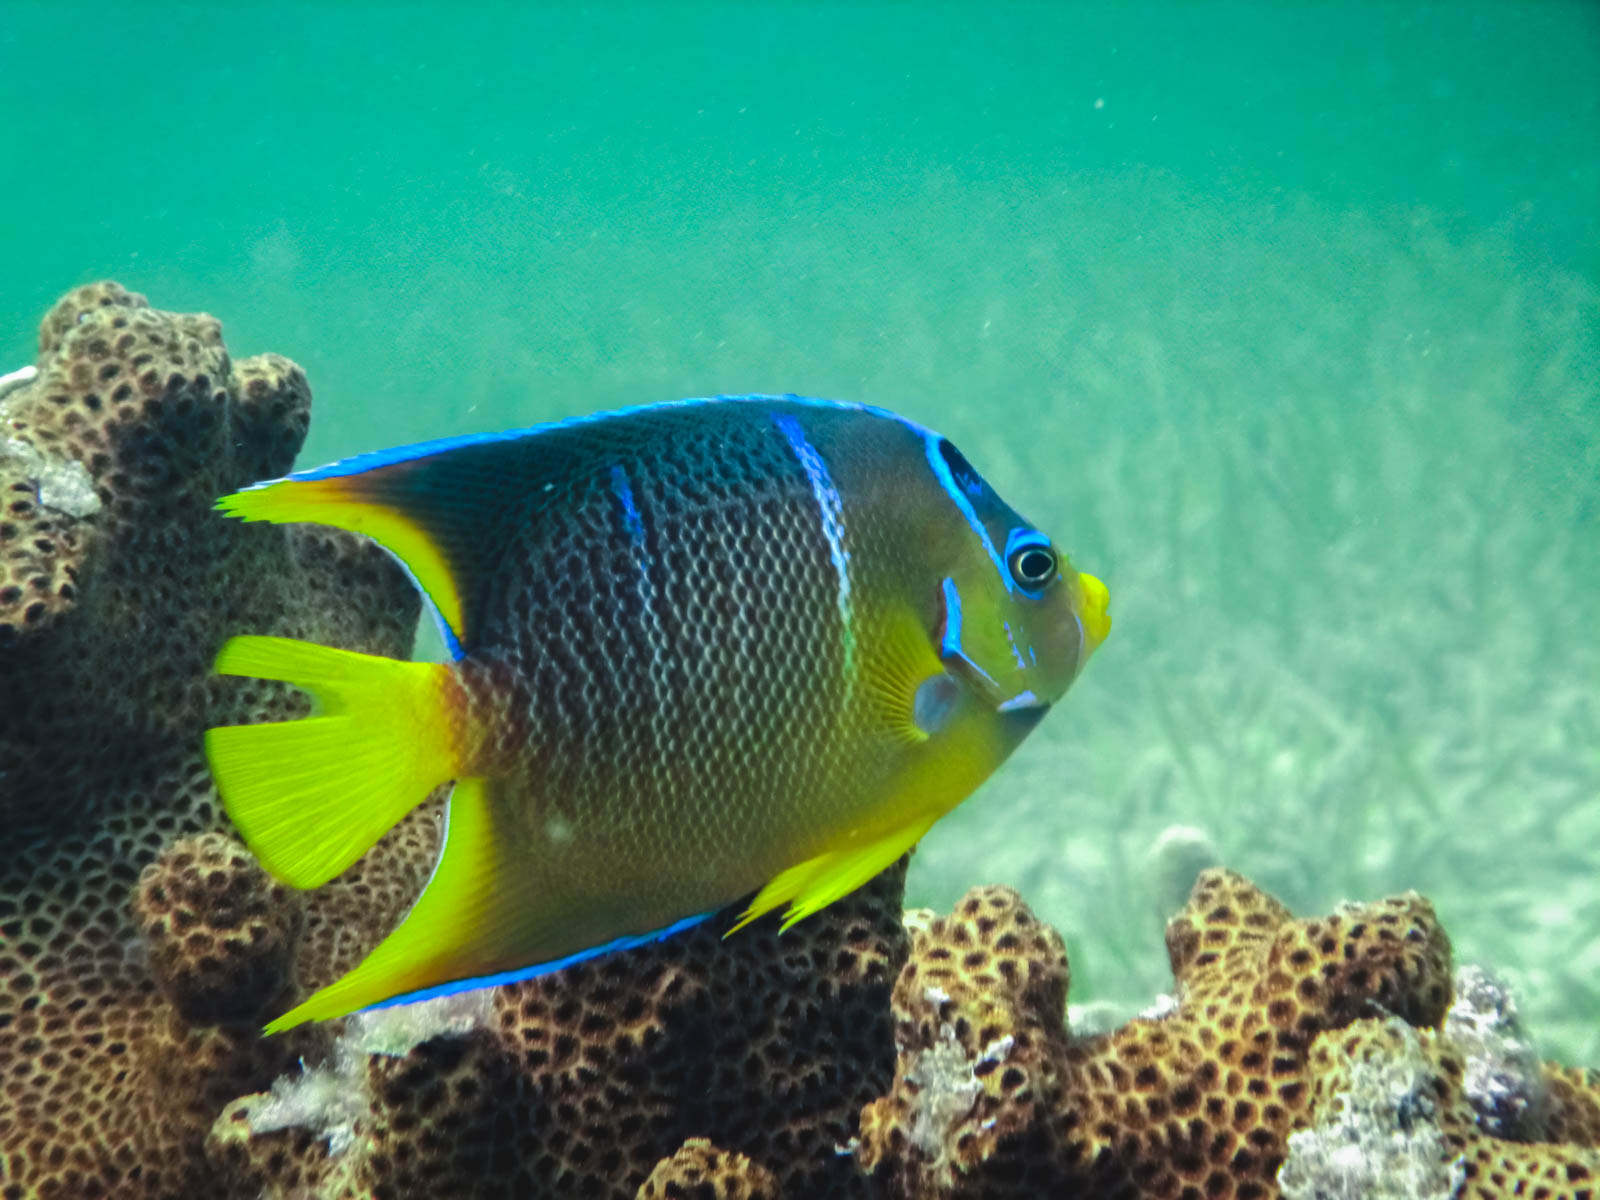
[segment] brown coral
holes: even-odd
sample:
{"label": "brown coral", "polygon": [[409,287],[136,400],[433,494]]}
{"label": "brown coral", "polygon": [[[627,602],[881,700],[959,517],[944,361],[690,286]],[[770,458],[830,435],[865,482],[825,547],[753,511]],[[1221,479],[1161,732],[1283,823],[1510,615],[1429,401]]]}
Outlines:
{"label": "brown coral", "polygon": [[[1350,1127],[1359,1130],[1362,1106],[1402,1108],[1386,1131],[1404,1129],[1407,1135],[1390,1143],[1418,1173],[1429,1170],[1438,1190],[1469,1200],[1495,1200],[1510,1196],[1537,1196],[1547,1200],[1590,1200],[1600,1182],[1600,1151],[1576,1144],[1568,1137],[1545,1143],[1533,1139],[1553,1127],[1569,1131],[1558,1114],[1570,1100],[1557,1099],[1554,1125],[1534,1123],[1526,1143],[1488,1135],[1465,1092],[1466,1062],[1447,1036],[1428,1028],[1417,1029],[1394,1017],[1361,1019],[1317,1038],[1308,1063],[1311,1105],[1317,1122],[1310,1132],[1294,1134],[1282,1181],[1286,1194],[1312,1196],[1327,1194],[1329,1177],[1350,1179],[1344,1162],[1327,1156],[1327,1149],[1361,1148],[1374,1157],[1382,1150],[1328,1132],[1331,1125],[1357,1114]],[[1403,1169],[1381,1161],[1364,1165],[1375,1176],[1365,1190],[1388,1184],[1396,1196],[1406,1194],[1398,1187]],[[1396,1063],[1409,1077],[1395,1075]]]}
{"label": "brown coral", "polygon": [[1343,910],[1324,920],[1297,922],[1275,901],[1232,872],[1204,872],[1187,906],[1168,926],[1168,948],[1180,994],[1175,1009],[1093,1038],[1071,1039],[1061,1018],[1068,970],[1059,943],[1007,888],[970,892],[952,917],[936,921],[916,942],[912,958],[896,987],[897,1039],[903,1048],[895,1088],[863,1113],[860,1161],[905,1196],[1033,1196],[1049,1191],[1123,1197],[1261,1197],[1273,1194],[1287,1134],[1308,1108],[1305,1059],[1314,1036],[1377,1006],[1425,1024],[1441,1018],[1450,995],[1449,946],[1427,903],[1415,895]]}
{"label": "brown coral", "polygon": [[347,1178],[328,1168],[327,1132],[309,1124],[281,1126],[260,1122],[259,1113],[273,1103],[271,1095],[263,1093],[242,1096],[228,1103],[216,1119],[204,1144],[219,1196],[259,1197],[263,1200],[285,1200],[289,1197],[337,1197],[349,1194]]}
{"label": "brown coral", "polygon": [[705,1138],[689,1139],[674,1155],[659,1162],[637,1193],[637,1200],[778,1200],[777,1182],[772,1173],[744,1156],[720,1151]]}
{"label": "brown coral", "polygon": [[1538,1123],[1530,1135],[1551,1142],[1600,1147],[1600,1071],[1569,1067],[1547,1062],[1541,1069],[1545,1088],[1545,1104]]}
{"label": "brown coral", "polygon": [[[1184,909],[1169,923],[1167,942],[1178,989],[1176,1002],[1109,1033],[1074,1039],[1062,1020],[1069,973],[1061,942],[1008,888],[974,889],[949,916],[923,925],[893,994],[900,1056],[894,1088],[864,1109],[858,1159],[897,1198],[1071,1196],[1128,1198],[1272,1197],[1279,1195],[1279,1175],[1296,1137],[1295,1195],[1380,1194],[1349,1184],[1318,1190],[1319,1161],[1306,1131],[1337,1118],[1356,1062],[1382,1062],[1404,1076],[1400,1042],[1420,1040],[1430,1057],[1428,1094],[1396,1117],[1395,1130],[1439,1114],[1436,1144],[1400,1135],[1415,1168],[1447,1190],[1454,1169],[1476,1199],[1525,1194],[1589,1199],[1594,1156],[1600,1094],[1595,1075],[1533,1064],[1517,1086],[1542,1094],[1540,1106],[1517,1126],[1519,1141],[1493,1136],[1464,1083],[1464,1051],[1436,1032],[1451,997],[1449,945],[1427,902],[1413,894],[1365,905],[1346,905],[1325,919],[1301,921],[1236,873],[1204,871]],[[1369,1170],[1387,1130],[1356,1149]],[[1327,1154],[1328,1170],[1343,1171],[1352,1158]],[[1398,1185],[1384,1196],[1425,1194]]]}
{"label": "brown coral", "polygon": [[407,1010],[358,1018],[339,1051],[345,1091],[363,1097],[345,1151],[329,1154],[324,1144],[262,1117],[268,1097],[248,1097],[219,1120],[209,1148],[218,1167],[245,1194],[304,1185],[321,1197],[353,1194],[632,1198],[662,1159],[691,1137],[702,1137],[771,1167],[785,1195],[847,1197],[871,1194],[845,1149],[861,1105],[888,1084],[894,1065],[888,997],[908,945],[899,918],[903,865],[780,937],[769,919],[724,942],[715,921],[663,942],[492,991],[478,1029],[425,1039],[410,1049],[374,1050],[371,1030]]}
{"label": "brown coral", "polygon": [[974,891],[953,916],[915,924],[912,960],[898,912],[904,865],[782,937],[765,921],[724,944],[715,921],[673,940],[469,998],[462,1007],[401,1009],[264,1040],[259,1017],[347,969],[396,919],[435,857],[437,808],[424,806],[339,881],[301,898],[276,885],[226,832],[199,746],[209,724],[298,715],[304,700],[277,685],[212,677],[208,664],[233,631],[272,632],[389,654],[407,650],[417,602],[397,568],[362,541],[322,529],[241,527],[211,513],[214,495],[287,468],[305,432],[310,393],[297,367],[273,355],[231,363],[210,317],[164,314],[110,283],[70,293],[44,321],[38,376],[0,395],[0,804],[15,849],[0,866],[0,1195],[19,1196],[773,1196],[934,1196],[1271,1197],[1295,1136],[1347,1103],[1359,1065],[1396,1055],[1395,1037],[1426,1049],[1430,1108],[1474,1195],[1587,1196],[1593,1162],[1570,1144],[1600,1138],[1600,1086],[1594,1075],[1552,1067],[1523,1074],[1490,1128],[1438,1023],[1449,994],[1448,945],[1425,901],[1411,895],[1301,923],[1237,875],[1208,871],[1167,935],[1179,996],[1172,1008],[1096,1037],[1073,1038],[1062,1021],[1069,972],[1060,939],[1005,888]]}
{"label": "brown coral", "polygon": [[[218,494],[288,469],[306,429],[310,391],[298,367],[273,355],[232,363],[212,317],[163,313],[112,283],[69,292],[43,321],[36,377],[0,398],[0,810],[9,843],[0,874],[0,1177],[6,1196],[194,1195],[210,1187],[201,1140],[228,1095],[263,1086],[310,1043],[261,1043],[253,1020],[230,1019],[245,1004],[239,979],[224,980],[200,959],[184,967],[175,922],[203,902],[205,885],[170,857],[158,871],[176,890],[147,893],[140,917],[132,904],[139,875],[176,838],[225,830],[201,750],[201,731],[211,724],[299,714],[304,702],[284,687],[214,678],[208,667],[225,636],[240,631],[280,633],[387,654],[408,650],[417,611],[413,590],[385,555],[355,537],[320,530],[249,527],[221,519],[209,507]],[[415,891],[433,853],[432,814],[421,812],[360,868],[310,899],[298,953],[298,974],[312,986],[344,970],[383,932]],[[202,933],[269,992],[279,994],[294,921],[220,842],[206,841],[203,853],[229,860],[244,930],[258,930],[268,944],[245,949],[224,926],[227,903],[202,919]],[[157,936],[150,962],[141,951],[140,922]]]}
{"label": "brown coral", "polygon": [[212,1022],[240,1018],[259,1018],[266,1009],[282,1006],[293,981],[293,958],[303,922],[302,897],[270,878],[245,848],[226,835],[216,833],[180,840],[141,874],[134,906],[148,947],[154,974],[167,998],[185,1018]]}

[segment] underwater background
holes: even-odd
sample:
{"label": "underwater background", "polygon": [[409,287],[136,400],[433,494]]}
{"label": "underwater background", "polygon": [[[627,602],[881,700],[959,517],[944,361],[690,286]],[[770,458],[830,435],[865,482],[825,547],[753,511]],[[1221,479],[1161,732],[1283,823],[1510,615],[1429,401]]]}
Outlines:
{"label": "underwater background", "polygon": [[38,316],[68,286],[113,277],[165,309],[217,313],[234,355],[274,349],[306,367],[317,399],[303,465],[388,445],[693,394],[784,390],[886,405],[949,434],[1003,496],[1110,584],[1116,628],[1085,677],[1008,766],[923,842],[907,902],[945,907],[976,882],[1011,882],[1069,941],[1075,1001],[1135,1011],[1171,985],[1160,930],[1205,861],[1231,865],[1302,913],[1415,887],[1434,901],[1462,962],[1484,962],[1514,981],[1543,1052],[1576,1063],[1600,1061],[1600,45],[1600,5],[1577,4],[679,5],[10,5],[0,15],[0,372],[32,362]]}

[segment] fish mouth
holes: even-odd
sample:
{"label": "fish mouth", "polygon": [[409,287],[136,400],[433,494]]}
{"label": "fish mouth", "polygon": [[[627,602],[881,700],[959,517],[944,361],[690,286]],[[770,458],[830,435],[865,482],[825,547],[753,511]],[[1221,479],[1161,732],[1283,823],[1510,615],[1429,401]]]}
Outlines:
{"label": "fish mouth", "polygon": [[1078,576],[1078,591],[1076,611],[1082,635],[1082,645],[1080,655],[1080,667],[1104,641],[1111,629],[1112,619],[1109,613],[1109,593],[1105,584],[1098,578],[1085,572],[1080,572]]}

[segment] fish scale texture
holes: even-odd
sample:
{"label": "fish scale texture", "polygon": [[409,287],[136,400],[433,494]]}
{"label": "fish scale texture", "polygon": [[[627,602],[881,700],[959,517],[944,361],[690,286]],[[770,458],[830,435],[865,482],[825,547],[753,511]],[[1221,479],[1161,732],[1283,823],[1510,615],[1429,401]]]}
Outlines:
{"label": "fish scale texture", "polygon": [[420,813],[347,877],[298,905],[229,839],[201,748],[202,730],[216,723],[300,715],[304,703],[281,685],[216,679],[209,666],[225,636],[246,630],[297,636],[374,652],[406,653],[418,610],[412,588],[386,555],[359,539],[328,530],[251,528],[222,519],[209,508],[216,495],[288,469],[308,427],[309,389],[300,368],[275,354],[232,361],[213,317],[164,313],[112,283],[71,291],[44,318],[36,377],[0,398],[0,804],[7,851],[0,859],[0,1196],[150,1197],[210,1194],[202,1141],[223,1102],[264,1084],[323,1041],[322,1033],[274,1042],[259,1039],[259,1013],[293,983],[325,983],[355,964],[416,893],[437,841],[433,813]]}
{"label": "fish scale texture", "polygon": [[[1111,1033],[1074,1038],[1063,1021],[1069,972],[1061,940],[1006,887],[973,889],[955,909],[920,930],[894,993],[899,1059],[894,1087],[863,1111],[859,1161],[893,1196],[919,1200],[1067,1195],[1123,1200],[1262,1200],[1279,1196],[1278,1173],[1289,1154],[1289,1134],[1309,1126],[1330,1089],[1330,1041],[1376,1011],[1424,1031],[1439,1024],[1451,999],[1449,944],[1426,901],[1413,894],[1364,905],[1346,905],[1327,918],[1298,921],[1276,901],[1231,871],[1203,871],[1187,905],[1170,923],[1166,942],[1178,987],[1176,1005],[1161,1015],[1139,1017]],[[1595,1076],[1548,1067],[1549,1107],[1522,1136],[1577,1143],[1526,1145],[1490,1137],[1468,1121],[1447,1125],[1445,1138],[1469,1159],[1464,1170],[1472,1199],[1533,1194],[1587,1199],[1599,1090]],[[1304,1194],[1355,1195],[1338,1189]],[[1550,1190],[1558,1178],[1571,1190]]]}
{"label": "fish scale texture", "polygon": [[[766,830],[775,846],[788,849],[793,795],[821,796],[837,749],[844,677],[834,571],[804,473],[771,428],[746,421],[707,431],[677,430],[583,486],[568,482],[569,502],[552,505],[513,539],[476,651],[511,666],[527,741],[517,759],[530,761],[543,816],[581,831],[592,871],[608,880],[619,871],[650,881],[656,862],[693,855],[709,873],[725,874],[724,855],[750,853],[725,833],[729,828]],[[680,914],[700,898],[671,896],[652,908]],[[669,410],[653,419],[682,424],[695,410]],[[560,872],[580,860],[575,848],[551,866]],[[576,460],[590,463],[598,452],[579,443]]]}
{"label": "fish scale texture", "polygon": [[[473,768],[497,782],[497,796],[526,797],[529,908],[544,917],[528,948],[553,958],[606,938],[606,928],[584,929],[585,914],[611,912],[610,924],[649,929],[726,903],[841,842],[845,830],[874,821],[901,828],[961,799],[922,796],[931,811],[917,813],[894,786],[919,763],[913,731],[885,736],[884,684],[869,664],[923,655],[917,670],[937,669],[917,604],[935,605],[937,585],[907,551],[911,536],[887,545],[901,510],[861,488],[847,526],[832,522],[827,496],[839,501],[810,436],[834,452],[845,438],[867,458],[923,467],[922,435],[904,424],[821,402],[764,398],[750,402],[669,404],[548,426],[529,438],[488,437],[354,474],[343,486],[369,503],[412,513],[451,561],[460,590],[474,709],[487,746]],[[502,481],[502,494],[472,495],[466,481],[488,471]],[[967,527],[932,483],[946,524]],[[839,461],[840,485],[862,464]]]}

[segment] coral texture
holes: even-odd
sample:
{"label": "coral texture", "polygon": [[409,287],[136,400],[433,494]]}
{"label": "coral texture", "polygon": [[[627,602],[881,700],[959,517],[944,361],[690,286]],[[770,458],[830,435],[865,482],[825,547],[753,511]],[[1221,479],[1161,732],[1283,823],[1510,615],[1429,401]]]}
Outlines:
{"label": "coral texture", "polygon": [[1280,1178],[1285,1200],[1313,1200],[1325,1196],[1423,1197],[1493,1200],[1510,1196],[1537,1196],[1547,1200],[1590,1200],[1600,1182],[1600,1148],[1534,1141],[1546,1126],[1530,1120],[1527,1142],[1493,1136],[1471,1096],[1472,1059],[1448,1035],[1392,1018],[1366,1018],[1318,1037],[1309,1060],[1313,1125],[1289,1137],[1290,1152]]}
{"label": "coral texture", "polygon": [[637,1200],[778,1200],[777,1183],[772,1173],[744,1156],[720,1151],[705,1138],[688,1139],[679,1151],[659,1163],[637,1193]]}
{"label": "coral texture", "polygon": [[[895,1086],[863,1112],[858,1161],[895,1196],[912,1198],[1041,1196],[1263,1198],[1276,1195],[1290,1135],[1316,1119],[1319,1041],[1378,1011],[1425,1030],[1443,1020],[1452,992],[1448,942],[1428,903],[1413,894],[1365,905],[1345,905],[1329,917],[1298,922],[1274,900],[1231,871],[1203,872],[1186,907],[1168,924],[1168,951],[1178,987],[1176,1000],[1111,1032],[1074,1038],[1063,1024],[1068,968],[1059,937],[1038,922],[1009,888],[975,889],[954,910],[920,931],[893,995],[900,1053]],[[1581,1160],[1569,1147],[1529,1150],[1481,1132],[1476,1146],[1501,1158],[1467,1163],[1462,1177],[1519,1180],[1503,1164],[1526,1159],[1553,1173]],[[1551,1107],[1550,1128],[1585,1130],[1585,1083],[1574,1081],[1571,1100]],[[1455,1145],[1461,1126],[1441,1132],[1439,1146]]]}
{"label": "coral texture", "polygon": [[302,897],[269,877],[245,848],[225,834],[213,833],[181,840],[141,874],[134,906],[149,952],[151,969],[166,998],[183,1016],[195,1020],[260,1018],[265,1010],[280,1006],[293,986],[293,960],[304,918]]}
{"label": "coral texture", "polygon": [[[909,944],[899,918],[904,864],[782,936],[768,919],[723,942],[717,921],[660,943],[492,991],[472,1027],[434,1034],[425,1024],[392,1039],[373,1032],[384,1013],[363,1015],[335,1052],[342,1081],[309,1082],[310,1099],[290,1125],[268,1095],[246,1097],[219,1118],[209,1147],[219,1171],[243,1194],[289,1195],[297,1187],[319,1196],[633,1197],[663,1157],[697,1136],[768,1166],[785,1195],[847,1197],[872,1194],[846,1152],[861,1105],[888,1085],[894,1066],[888,996]],[[335,1099],[359,1096],[354,1116]]]}
{"label": "coral texture", "polygon": [[0,862],[0,1188],[6,1196],[123,1197],[209,1194],[203,1139],[223,1102],[269,1083],[322,1037],[263,1043],[255,1016],[300,978],[312,986],[342,972],[388,927],[417,888],[437,837],[430,814],[419,814],[377,854],[305,905],[304,915],[227,836],[202,753],[201,733],[209,724],[298,715],[304,702],[282,687],[214,678],[209,665],[226,635],[243,631],[281,633],[391,655],[408,651],[418,609],[412,588],[384,554],[357,538],[318,529],[249,527],[219,518],[209,507],[216,495],[288,469],[307,429],[309,392],[303,372],[278,355],[231,361],[214,318],[161,312],[112,283],[73,290],[43,320],[37,371],[0,395],[0,805],[8,851]]}

